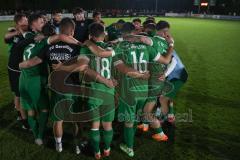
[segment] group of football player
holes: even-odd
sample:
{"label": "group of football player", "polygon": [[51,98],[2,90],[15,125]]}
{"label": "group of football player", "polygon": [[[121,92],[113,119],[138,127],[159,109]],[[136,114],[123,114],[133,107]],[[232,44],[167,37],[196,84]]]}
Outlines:
{"label": "group of football player", "polygon": [[[23,128],[31,130],[34,137],[34,142],[38,145],[44,145],[44,139],[48,120],[51,120],[55,142],[56,152],[62,152],[63,123],[72,123],[74,128],[73,134],[74,138],[81,132],[87,132],[89,144],[96,159],[110,156],[115,127],[122,124],[120,149],[130,157],[134,157],[134,141],[136,130],[147,132],[151,127],[153,140],[160,142],[169,140],[161,125],[166,122],[175,123],[174,108],[174,100],[177,93],[187,80],[188,75],[182,62],[174,49],[174,40],[170,33],[170,24],[166,21],[156,22],[155,17],[147,17],[143,23],[140,18],[136,18],[129,22],[120,19],[116,23],[106,26],[100,12],[95,12],[92,19],[86,19],[84,10],[76,7],[73,11],[73,19],[68,17],[62,18],[61,12],[57,11],[52,13],[52,19],[42,13],[34,13],[30,15],[19,13],[14,16],[15,27],[9,29],[5,36],[5,42],[10,46],[8,68],[10,86],[15,95],[14,100],[15,107],[18,112],[18,119],[21,123]],[[80,145],[76,143],[75,150],[78,155],[81,151]],[[83,130],[79,128],[88,124],[89,130]],[[103,149],[100,149],[100,142],[104,142]]]}

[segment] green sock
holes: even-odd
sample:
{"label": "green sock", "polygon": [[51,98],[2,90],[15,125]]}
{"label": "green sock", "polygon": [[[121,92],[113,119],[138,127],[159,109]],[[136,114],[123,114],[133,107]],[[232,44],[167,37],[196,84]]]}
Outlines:
{"label": "green sock", "polygon": [[103,138],[104,142],[105,146],[104,144],[104,149],[107,150],[109,149],[112,141],[113,135],[113,130],[107,130],[109,131],[104,130],[103,133]]}
{"label": "green sock", "polygon": [[134,128],[130,127],[132,128],[126,127],[124,127],[124,141],[126,145],[130,148],[133,148],[134,138]]}
{"label": "green sock", "polygon": [[100,141],[100,134],[99,130],[91,130],[90,133],[90,143],[93,148],[93,149],[95,153],[99,153],[100,151],[99,147]]}
{"label": "green sock", "polygon": [[48,118],[48,112],[42,112],[40,113],[39,122],[39,129],[38,138],[39,138],[43,139],[44,133],[45,131]]}
{"label": "green sock", "polygon": [[133,128],[134,134],[134,136],[137,131],[137,128],[138,124],[139,123],[135,122]]}
{"label": "green sock", "polygon": [[37,122],[35,119],[36,118],[32,116],[28,116],[28,122],[30,127],[31,127],[34,137],[35,138],[37,138],[38,135]]}
{"label": "green sock", "polygon": [[158,127],[160,128],[156,128],[154,129],[156,134],[159,134],[163,132],[162,127]]}
{"label": "green sock", "polygon": [[172,101],[169,106],[169,114],[174,114],[174,109]]}

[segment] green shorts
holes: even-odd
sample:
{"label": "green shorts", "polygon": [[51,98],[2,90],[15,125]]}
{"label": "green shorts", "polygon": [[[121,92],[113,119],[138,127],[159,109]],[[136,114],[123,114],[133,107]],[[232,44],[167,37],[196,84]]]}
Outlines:
{"label": "green shorts", "polygon": [[90,101],[90,103],[88,103],[88,107],[91,111],[89,119],[90,121],[95,122],[99,121],[106,122],[112,122],[114,120],[115,114],[115,108],[114,104],[110,105],[99,105],[101,106],[94,104],[93,105]]}
{"label": "green shorts", "polygon": [[172,80],[170,82],[173,86],[173,90],[172,88],[171,92],[168,93],[163,96],[170,98],[171,99],[177,98],[176,97],[176,95],[177,93],[184,84],[185,83],[181,80],[176,79]]}
{"label": "green shorts", "polygon": [[161,95],[167,93],[168,93],[173,89],[173,85],[172,85],[165,81],[149,81],[149,86],[148,97],[146,101],[146,103],[151,102],[155,102],[155,103],[157,102],[157,98]]}
{"label": "green shorts", "polygon": [[49,109],[49,103],[48,92],[46,88],[46,78],[41,76],[34,76],[28,77],[30,76],[25,76],[22,74],[21,73],[20,79],[19,88],[21,96],[20,99],[21,106],[22,106],[24,110],[33,110],[38,111],[46,109]]}
{"label": "green shorts", "polygon": [[58,103],[62,101],[67,100],[73,101],[73,102],[72,106],[67,106],[63,108],[70,108],[67,111],[76,113],[81,112],[81,107],[78,97],[74,96],[71,94],[60,94],[53,91],[51,93],[51,112],[50,116],[52,121],[60,121],[64,119],[64,116],[66,111],[64,110],[55,110],[56,107]]}
{"label": "green shorts", "polygon": [[87,121],[95,122],[98,121],[107,122],[111,122],[114,120],[115,114],[115,104],[114,97],[115,89],[113,88],[109,88],[103,84],[99,83],[93,82],[90,86],[89,94],[87,98],[88,99],[87,104],[87,111],[88,115],[87,117]]}
{"label": "green shorts", "polygon": [[125,101],[121,99],[119,100],[118,111],[118,121],[121,122],[133,122],[131,123],[139,122],[141,117],[142,117],[143,109],[146,102],[146,99],[141,99],[137,100],[136,105],[130,106],[124,102]]}

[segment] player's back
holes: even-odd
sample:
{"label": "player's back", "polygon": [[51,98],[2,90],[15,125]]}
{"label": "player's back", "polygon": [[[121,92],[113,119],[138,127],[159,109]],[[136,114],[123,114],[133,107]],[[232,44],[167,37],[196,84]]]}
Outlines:
{"label": "player's back", "polygon": [[[23,56],[23,60],[25,61],[30,59],[38,55],[44,47],[48,45],[48,41],[47,38],[43,39],[42,41],[34,43],[29,44],[24,50]],[[48,75],[45,72],[47,71],[46,66],[47,68],[46,64],[42,63],[42,64],[29,68],[23,69],[22,70],[23,75],[27,76],[42,75]]]}
{"label": "player's back", "polygon": [[[150,71],[148,69],[148,64],[151,60],[149,57],[149,46],[146,45],[142,43],[133,43],[125,41],[124,41],[122,42],[121,42],[116,46],[115,51],[117,55],[120,55],[121,59],[127,66],[135,69],[142,73]],[[142,97],[147,96],[148,90],[148,80],[142,80],[135,78],[131,78],[128,76],[120,74],[119,77],[120,84],[118,88],[121,96],[124,100],[126,98],[139,96],[140,92],[141,93],[140,97]]]}
{"label": "player's back", "polygon": [[126,65],[135,69],[142,73],[147,72],[148,70],[148,64],[150,60],[149,57],[149,46],[146,45],[142,43],[133,43],[125,41],[123,41],[118,44],[115,49],[116,52],[121,55],[122,59]]}
{"label": "player's back", "polygon": [[[53,44],[46,47],[39,56],[43,61],[47,62],[50,68],[50,71],[52,71],[52,64],[57,64],[60,62],[66,64],[64,65],[69,65],[74,63],[77,61],[77,57],[79,54],[79,49],[80,47],[78,45],[70,44],[63,42],[60,42]],[[78,73],[73,73],[67,78],[66,83],[70,84],[74,84],[78,85],[80,82]]]}
{"label": "player's back", "polygon": [[49,66],[52,66],[52,64],[56,64],[60,62],[64,63],[79,55],[79,46],[73,44],[69,44],[64,42],[60,42],[53,44],[46,47],[44,53],[43,54],[42,52],[40,58],[43,59],[49,63]]}
{"label": "player's back", "polygon": [[[84,58],[84,57],[88,59],[89,60],[89,64],[90,68],[94,70],[100,74],[103,77],[107,79],[113,78],[112,77],[112,68],[113,58],[111,57],[106,57],[104,58],[96,56],[94,53],[92,53],[88,47],[82,47],[80,51],[80,57]],[[104,89],[109,90],[109,88],[102,84],[96,82],[92,82],[91,84],[93,87],[100,88]],[[103,42],[95,42],[96,45],[100,47],[105,49],[108,48],[108,44],[107,44]]]}

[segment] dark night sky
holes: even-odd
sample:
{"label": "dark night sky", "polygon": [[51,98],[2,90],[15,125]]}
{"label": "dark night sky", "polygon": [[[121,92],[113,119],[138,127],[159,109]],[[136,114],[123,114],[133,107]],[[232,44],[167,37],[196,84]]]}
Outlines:
{"label": "dark night sky", "polygon": [[[79,6],[87,10],[88,9],[109,9],[113,8],[126,9],[144,9],[155,10],[156,0],[0,0],[0,9],[6,9],[4,10],[11,9],[46,9],[51,10],[57,8],[62,8],[71,9],[77,6]],[[189,11],[198,8],[193,6],[193,4],[194,0],[158,0],[158,9],[161,10],[171,11],[171,10],[180,12]],[[240,10],[240,0],[217,0],[217,5],[216,7],[212,7],[215,13],[217,12],[220,13],[226,13],[235,11],[239,12]],[[223,7],[222,3],[225,3],[225,7]],[[201,0],[204,1],[208,1],[206,0]]]}
{"label": "dark night sky", "polygon": [[[86,9],[101,8],[123,8],[150,9],[154,9],[155,7],[155,1],[157,0],[10,0],[4,1],[0,0],[0,5],[1,9],[18,8],[51,8],[56,7],[63,8],[73,8],[73,6],[80,6]],[[191,9],[193,2],[193,0],[158,0],[158,5],[159,9]]]}

